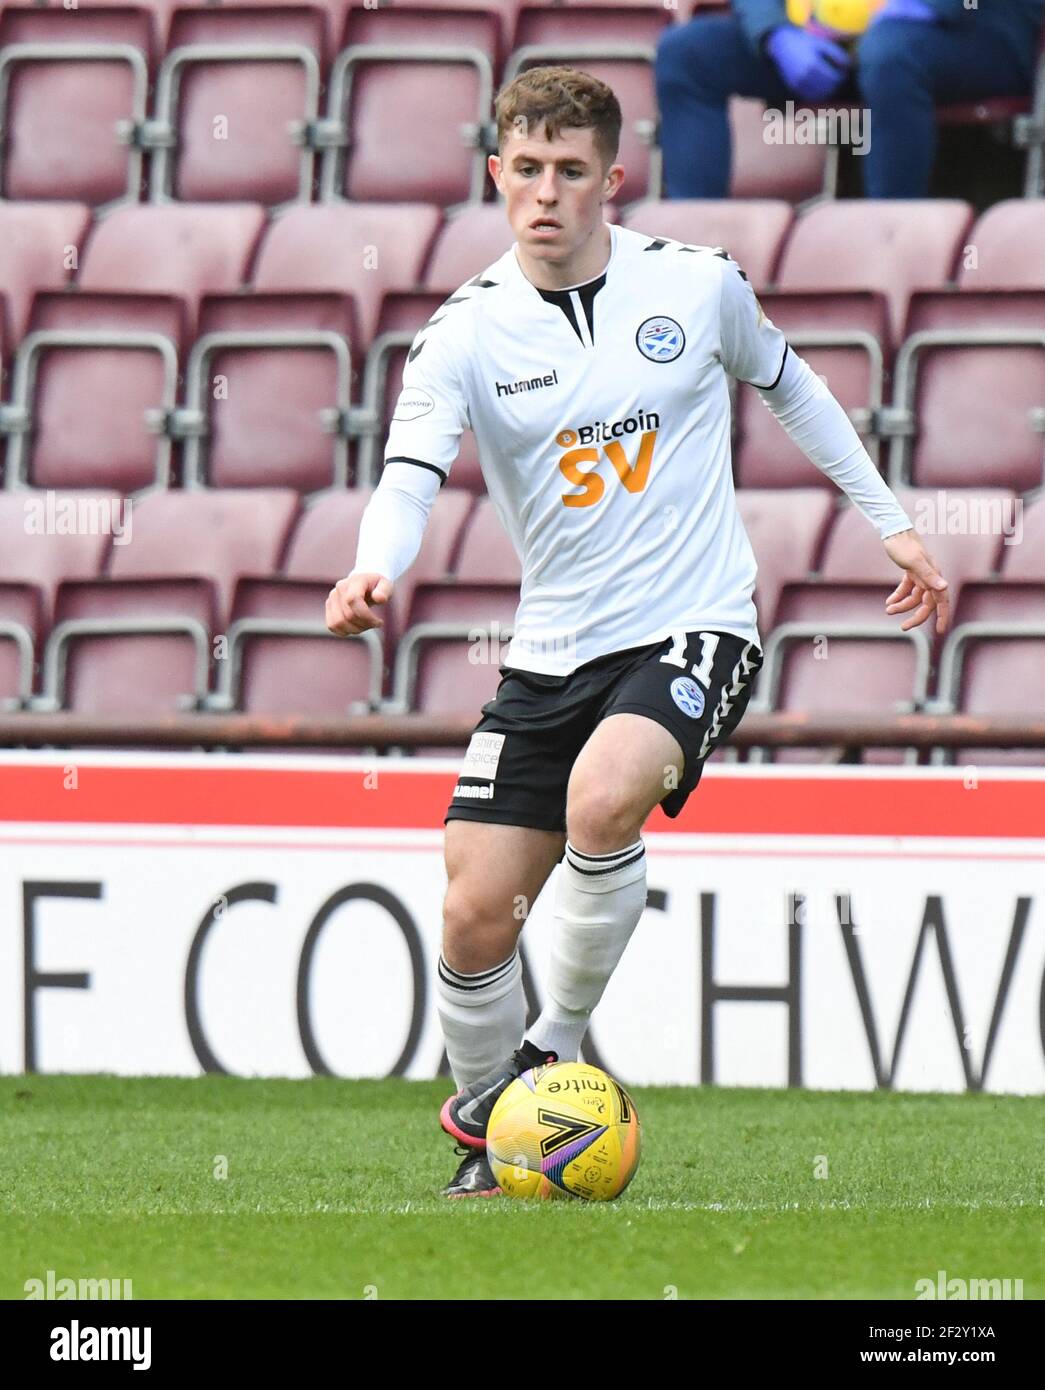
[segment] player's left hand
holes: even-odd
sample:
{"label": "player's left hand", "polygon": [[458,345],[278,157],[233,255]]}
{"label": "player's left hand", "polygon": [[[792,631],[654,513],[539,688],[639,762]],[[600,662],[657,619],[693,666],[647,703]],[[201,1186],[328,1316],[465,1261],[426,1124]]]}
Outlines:
{"label": "player's left hand", "polygon": [[936,633],[941,634],[947,631],[950,619],[950,603],[948,583],[924,548],[916,532],[912,529],[892,535],[883,542],[888,555],[904,572],[904,577],[886,601],[886,612],[891,615],[905,613],[911,614],[901,625],[901,631],[907,631],[924,623],[936,611]]}

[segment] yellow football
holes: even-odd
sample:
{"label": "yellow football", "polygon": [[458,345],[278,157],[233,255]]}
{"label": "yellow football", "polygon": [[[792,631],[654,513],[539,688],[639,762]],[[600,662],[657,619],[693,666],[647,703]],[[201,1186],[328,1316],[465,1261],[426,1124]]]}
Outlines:
{"label": "yellow football", "polygon": [[634,1176],[640,1157],[640,1125],[633,1102],[618,1082],[599,1068],[578,1062],[565,1062],[535,1067],[512,1082],[498,1099],[487,1126],[487,1157],[503,1194],[513,1198],[572,1196],[587,1200],[611,1200],[620,1195]]}

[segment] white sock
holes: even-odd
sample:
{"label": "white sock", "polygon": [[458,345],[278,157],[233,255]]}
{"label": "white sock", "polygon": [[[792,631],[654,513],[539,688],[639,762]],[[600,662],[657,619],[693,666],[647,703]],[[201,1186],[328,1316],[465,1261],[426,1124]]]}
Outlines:
{"label": "white sock", "polygon": [[510,1056],[520,1044],[525,1023],[526,1009],[520,958],[517,951],[505,961],[489,970],[469,975],[453,970],[441,955],[438,962],[437,989],[438,1008],[448,1059],[458,1090],[470,1084]]}
{"label": "white sock", "polygon": [[591,855],[578,851],[568,840],[556,883],[550,966],[544,1010],[526,1036],[537,1046],[558,1053],[560,1060],[575,1060],[591,1017],[646,905],[646,859],[642,839],[612,854]]}

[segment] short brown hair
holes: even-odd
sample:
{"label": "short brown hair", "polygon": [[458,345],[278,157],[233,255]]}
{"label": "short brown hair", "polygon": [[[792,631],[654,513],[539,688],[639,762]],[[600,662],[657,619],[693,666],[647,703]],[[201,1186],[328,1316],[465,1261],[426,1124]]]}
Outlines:
{"label": "short brown hair", "polygon": [[609,86],[589,74],[568,66],[543,66],[527,70],[502,89],[496,101],[496,114],[499,150],[503,150],[506,136],[517,128],[530,133],[543,125],[545,139],[556,139],[564,128],[593,128],[595,140],[608,168],[617,156],[622,120],[619,102]]}

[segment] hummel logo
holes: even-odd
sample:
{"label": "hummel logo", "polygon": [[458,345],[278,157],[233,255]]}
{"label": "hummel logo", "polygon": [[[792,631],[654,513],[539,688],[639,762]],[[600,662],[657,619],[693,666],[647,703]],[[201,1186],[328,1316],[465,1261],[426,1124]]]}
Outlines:
{"label": "hummel logo", "polygon": [[557,370],[553,370],[551,373],[526,379],[510,384],[506,384],[495,381],[496,392],[498,396],[508,396],[540,389],[552,385],[558,385]]}

